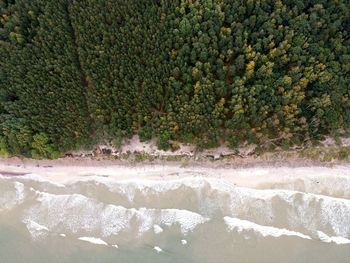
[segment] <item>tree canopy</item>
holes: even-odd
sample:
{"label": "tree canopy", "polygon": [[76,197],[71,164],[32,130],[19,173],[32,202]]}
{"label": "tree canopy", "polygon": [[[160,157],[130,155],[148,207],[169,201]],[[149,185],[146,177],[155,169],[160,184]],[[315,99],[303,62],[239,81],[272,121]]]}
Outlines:
{"label": "tree canopy", "polygon": [[113,141],[138,133],[142,139],[159,138],[159,148],[167,149],[169,140],[193,142],[205,147],[213,146],[224,140],[233,147],[245,140],[260,143],[273,138],[278,143],[291,144],[333,133],[350,126],[350,2],[346,0],[249,0],[245,1],[233,0],[72,0],[16,0],[8,1],[0,0],[0,156],[21,155],[39,158],[55,158],[65,151],[81,147],[92,141]]}

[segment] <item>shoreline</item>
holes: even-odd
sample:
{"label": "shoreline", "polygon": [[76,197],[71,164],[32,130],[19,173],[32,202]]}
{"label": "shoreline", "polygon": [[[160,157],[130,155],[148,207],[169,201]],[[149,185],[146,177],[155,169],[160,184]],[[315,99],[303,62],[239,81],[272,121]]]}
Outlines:
{"label": "shoreline", "polygon": [[331,164],[291,161],[286,163],[278,162],[251,162],[239,165],[231,162],[219,161],[192,162],[185,165],[181,162],[171,162],[167,161],[157,162],[140,162],[134,163],[123,160],[116,161],[108,160],[96,160],[84,158],[78,159],[38,160],[11,158],[5,160],[0,158],[0,174],[5,177],[14,177],[48,182],[62,186],[72,183],[93,180],[102,180],[114,183],[130,182],[135,183],[142,183],[173,182],[177,183],[183,180],[201,179],[208,180],[218,180],[235,187],[244,187],[264,190],[287,190],[324,195],[337,198],[350,199],[350,164]]}

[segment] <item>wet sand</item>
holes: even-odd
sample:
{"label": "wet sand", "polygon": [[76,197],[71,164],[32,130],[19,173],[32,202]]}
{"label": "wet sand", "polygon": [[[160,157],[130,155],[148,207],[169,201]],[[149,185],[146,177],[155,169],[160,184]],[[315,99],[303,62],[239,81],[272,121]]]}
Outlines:
{"label": "wet sand", "polygon": [[[299,191],[350,199],[350,165],[346,166],[322,167],[324,166],[297,166],[293,167],[283,166],[268,166],[244,168],[237,168],[217,165],[217,166],[208,167],[198,165],[185,167],[181,164],[177,163],[166,162],[162,164],[144,163],[134,165],[126,163],[121,164],[105,163],[93,161],[93,165],[90,164],[91,160],[86,160],[84,167],[81,162],[62,162],[62,160],[45,162],[40,165],[30,160],[24,165],[18,162],[11,160],[11,162],[0,161],[0,173],[4,176],[34,176],[35,178],[61,184],[77,181],[88,181],[92,176],[109,178],[116,181],[134,180],[157,180],[161,181],[179,179],[183,179],[189,177],[197,177],[210,178],[222,180],[233,186],[248,187],[258,189],[282,189]],[[96,163],[101,164],[95,166]]]}
{"label": "wet sand", "polygon": [[0,170],[0,174],[6,177],[19,176],[23,176],[28,174],[30,173],[22,172],[13,172],[4,170]]}

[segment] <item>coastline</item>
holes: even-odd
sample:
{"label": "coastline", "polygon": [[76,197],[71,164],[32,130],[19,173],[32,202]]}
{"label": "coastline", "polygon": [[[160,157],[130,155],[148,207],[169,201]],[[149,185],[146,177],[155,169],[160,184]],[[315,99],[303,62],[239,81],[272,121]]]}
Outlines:
{"label": "coastline", "polygon": [[350,140],[343,139],[341,145],[337,145],[331,138],[327,138],[320,146],[282,150],[259,152],[254,145],[243,146],[235,151],[223,145],[219,147],[201,151],[197,151],[194,145],[182,144],[174,151],[162,151],[157,149],[155,140],[141,143],[137,135],[125,142],[120,149],[104,145],[97,145],[93,151],[83,151],[71,152],[63,158],[52,160],[42,160],[16,157],[6,158],[0,158],[0,174],[9,177],[14,176],[29,177],[36,180],[43,180],[58,184],[68,184],[74,181],[84,181],[96,178],[117,181],[131,180],[135,182],[144,180],[159,181],[181,180],[189,178],[198,177],[208,180],[221,180],[234,186],[261,189],[280,189],[327,195],[342,198],[350,199]]}
{"label": "coastline", "polygon": [[[158,159],[139,162],[127,160],[113,160],[105,158],[66,158],[55,160],[37,160],[18,158],[0,159],[0,178],[5,186],[11,186],[14,190],[13,204],[21,203],[27,193],[32,196],[26,200],[34,203],[27,207],[24,222],[34,241],[53,236],[62,239],[83,241],[96,245],[112,248],[122,248],[125,244],[110,237],[113,231],[127,231],[129,222],[140,221],[136,226],[138,233],[143,233],[145,222],[150,222],[145,234],[157,237],[172,224],[179,225],[181,234],[185,236],[188,231],[194,232],[197,225],[210,231],[216,228],[218,223],[227,230],[221,234],[231,237],[237,233],[280,242],[287,239],[307,240],[312,243],[319,242],[339,246],[346,246],[350,241],[347,233],[348,219],[341,216],[347,214],[350,198],[350,165],[345,163],[324,164],[296,158],[283,163],[280,159],[267,161],[252,156],[246,158],[244,163],[235,162],[229,159],[213,160],[202,159],[198,160],[167,161]],[[209,212],[214,202],[216,209],[225,216],[217,221]],[[158,241],[150,247],[162,249],[167,246],[159,245]],[[122,222],[121,227],[114,222],[116,214]],[[84,232],[87,226],[95,230],[93,234]],[[317,226],[313,226],[315,214],[320,221]],[[82,214],[87,221],[75,221]],[[62,217],[66,223],[64,230],[61,229]],[[49,209],[54,216],[46,216]],[[328,219],[332,229],[328,229]],[[126,232],[129,237],[134,232]],[[189,243],[193,245],[193,240],[189,239]]]}
{"label": "coastline", "polygon": [[68,184],[79,181],[100,180],[108,180],[114,182],[140,182],[144,181],[161,182],[174,181],[199,178],[207,180],[220,180],[232,186],[271,190],[272,189],[297,191],[330,196],[332,197],[350,199],[350,164],[344,163],[331,163],[313,162],[309,160],[291,159],[287,162],[279,160],[266,161],[247,158],[241,163],[230,160],[206,161],[168,161],[160,160],[137,162],[131,162],[127,160],[115,160],[88,158],[66,158],[55,160],[41,160],[11,158],[7,159],[0,159],[0,174],[5,177],[18,176],[35,180],[41,180],[56,184]]}

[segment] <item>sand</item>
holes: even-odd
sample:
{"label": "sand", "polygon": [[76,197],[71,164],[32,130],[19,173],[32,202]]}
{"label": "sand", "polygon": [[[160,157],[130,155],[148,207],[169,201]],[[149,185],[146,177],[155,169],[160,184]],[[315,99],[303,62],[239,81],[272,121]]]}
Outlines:
{"label": "sand", "polygon": [[118,164],[99,162],[88,160],[86,162],[80,161],[75,164],[73,160],[65,164],[62,160],[52,161],[42,161],[39,166],[38,161],[26,160],[24,163],[15,159],[9,161],[0,160],[0,173],[4,176],[24,176],[47,181],[58,184],[66,184],[77,181],[85,181],[90,180],[94,177],[105,177],[115,181],[156,180],[160,181],[169,180],[177,180],[192,177],[198,177],[223,180],[228,184],[235,186],[246,187],[258,189],[281,189],[308,192],[316,194],[322,194],[339,198],[343,198],[350,199],[350,165],[328,167],[320,166],[273,166],[256,166],[245,168],[241,168],[222,166],[198,165],[188,166],[184,167],[181,163],[176,163],[166,162],[161,164],[143,163],[133,165],[125,163]]}
{"label": "sand", "polygon": [[[240,166],[235,163],[209,162],[196,162],[184,165],[180,162],[149,162],[135,163],[119,161],[69,158],[51,161],[12,158],[0,161],[1,196],[0,201],[4,208],[1,216],[0,233],[7,245],[0,252],[7,261],[21,261],[10,251],[19,246],[21,251],[30,251],[24,257],[36,262],[49,257],[52,262],[82,262],[88,258],[100,258],[102,254],[121,262],[138,262],[143,259],[152,262],[178,261],[189,262],[195,257],[197,262],[229,262],[233,257],[240,262],[280,262],[298,262],[301,254],[307,262],[345,262],[349,257],[350,165],[323,166],[294,162],[280,164],[252,162],[252,166]],[[56,261],[51,260],[58,251],[64,251]],[[19,232],[9,232],[8,229],[14,229]],[[102,258],[106,263],[110,258]],[[37,246],[41,251],[34,251]]]}

